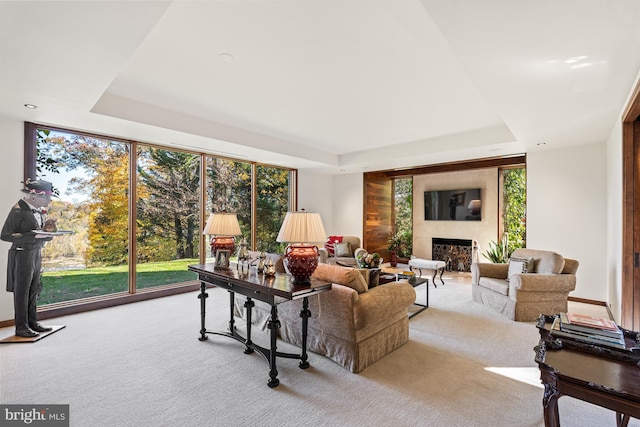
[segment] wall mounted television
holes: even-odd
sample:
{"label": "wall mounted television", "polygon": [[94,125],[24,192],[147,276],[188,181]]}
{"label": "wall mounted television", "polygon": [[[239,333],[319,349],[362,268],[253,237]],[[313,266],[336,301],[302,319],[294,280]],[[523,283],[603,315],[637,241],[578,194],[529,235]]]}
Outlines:
{"label": "wall mounted television", "polygon": [[450,190],[424,191],[424,216],[425,220],[447,221],[480,221],[482,208],[481,189],[478,188],[474,189]]}

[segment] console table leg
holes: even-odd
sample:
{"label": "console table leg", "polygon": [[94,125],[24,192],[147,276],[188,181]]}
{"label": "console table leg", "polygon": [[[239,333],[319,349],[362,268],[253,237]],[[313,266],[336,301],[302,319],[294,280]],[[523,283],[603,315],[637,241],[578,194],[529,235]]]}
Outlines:
{"label": "console table leg", "polygon": [[230,304],[230,317],[229,324],[228,328],[229,332],[233,334],[235,330],[234,308],[235,293],[230,291],[229,290]]}
{"label": "console table leg", "polygon": [[252,309],[255,305],[254,301],[251,298],[247,297],[244,307],[246,308],[247,326],[246,341],[245,343],[246,347],[244,351],[245,354],[251,354],[254,350],[250,346],[253,344],[251,338],[252,316]]}
{"label": "console table leg", "polygon": [[278,319],[277,312],[277,308],[275,304],[271,307],[271,318],[268,323],[268,327],[270,330],[270,341],[269,364],[270,366],[268,386],[272,388],[279,385],[279,381],[277,378],[278,373],[276,365],[277,339],[277,334],[280,327],[280,323]]}
{"label": "console table leg", "polygon": [[206,292],[206,282],[201,282],[200,289],[200,294],[197,296],[200,300],[200,310],[201,322],[200,335],[199,340],[204,341],[208,339],[206,335],[205,319],[206,307],[206,298],[208,298],[208,294]]}
{"label": "console table leg", "polygon": [[311,312],[308,308],[308,297],[303,297],[303,307],[300,313],[300,317],[302,318],[302,348],[301,361],[298,366],[302,369],[306,369],[310,366],[308,362],[307,347],[308,324],[308,320],[311,316]]}

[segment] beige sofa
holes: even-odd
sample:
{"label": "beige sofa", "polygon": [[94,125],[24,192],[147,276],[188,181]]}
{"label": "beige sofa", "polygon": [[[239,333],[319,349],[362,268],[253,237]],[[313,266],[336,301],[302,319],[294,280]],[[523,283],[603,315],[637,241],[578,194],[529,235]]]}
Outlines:
{"label": "beige sofa", "polygon": [[[550,315],[567,311],[568,294],[576,288],[576,273],[579,263],[575,260],[564,258],[555,252],[522,248],[515,250],[511,256],[510,262],[513,275],[509,278],[510,264],[473,263],[471,267],[472,275],[472,299],[501,313],[511,320],[530,322],[535,321],[541,313]],[[529,272],[523,273],[514,272],[514,266],[520,267],[527,263]],[[519,262],[513,260],[528,260],[528,262]]]}
{"label": "beige sofa", "polygon": [[348,245],[348,251],[344,253],[336,252],[339,248],[334,248],[334,256],[330,255],[328,250],[323,247],[319,248],[319,263],[332,264],[338,263],[343,265],[356,266],[357,265],[356,258],[356,254],[359,249],[361,249],[361,241],[359,237],[355,236],[342,236],[342,244]]}
{"label": "beige sofa", "polygon": [[[406,281],[393,282],[369,289],[362,273],[355,269],[320,263],[313,276],[333,283],[331,290],[309,297],[309,308],[311,312],[308,327],[308,349],[312,351],[326,356],[354,373],[359,372],[407,342],[409,338],[409,328],[408,309],[415,300],[416,295],[412,286]],[[281,323],[280,333],[283,340],[298,346],[302,344],[300,321],[301,299],[278,305],[278,310]]]}

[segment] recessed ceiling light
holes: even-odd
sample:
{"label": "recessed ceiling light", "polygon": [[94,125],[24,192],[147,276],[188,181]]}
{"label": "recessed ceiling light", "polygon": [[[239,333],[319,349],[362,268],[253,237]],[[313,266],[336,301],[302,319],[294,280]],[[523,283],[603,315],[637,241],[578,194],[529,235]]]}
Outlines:
{"label": "recessed ceiling light", "polygon": [[24,108],[25,107],[29,109],[36,109],[39,108],[35,105],[31,104],[24,104]]}
{"label": "recessed ceiling light", "polygon": [[537,143],[537,146],[542,146],[546,145],[546,142],[541,142]]}
{"label": "recessed ceiling light", "polygon": [[234,58],[231,54],[227,53],[220,53],[219,56],[222,61],[227,62],[231,62],[235,59]]}

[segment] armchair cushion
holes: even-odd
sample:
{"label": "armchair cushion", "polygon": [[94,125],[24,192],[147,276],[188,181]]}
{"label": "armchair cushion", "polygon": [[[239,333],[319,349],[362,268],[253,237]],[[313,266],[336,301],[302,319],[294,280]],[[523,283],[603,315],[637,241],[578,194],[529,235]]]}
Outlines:
{"label": "armchair cushion", "polygon": [[533,258],[531,257],[523,258],[511,257],[509,261],[508,275],[506,280],[510,281],[511,277],[515,274],[529,273],[533,265]]}
{"label": "armchair cushion", "polygon": [[349,242],[346,242],[342,243],[336,243],[334,247],[334,253],[336,257],[351,257],[353,253],[351,249],[351,246]]}
{"label": "armchair cushion", "polygon": [[329,236],[325,244],[325,248],[329,256],[333,257],[335,253],[334,251],[335,245],[342,242],[343,238],[343,236]]}
{"label": "armchair cushion", "polygon": [[560,274],[563,270],[565,262],[563,256],[554,252],[534,249],[521,248],[515,250],[512,255],[512,258],[533,258],[533,267],[529,272],[543,274]]}

